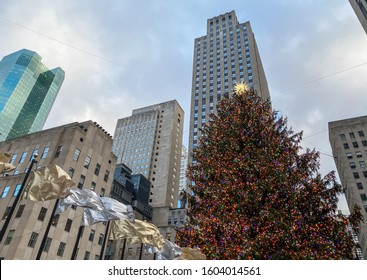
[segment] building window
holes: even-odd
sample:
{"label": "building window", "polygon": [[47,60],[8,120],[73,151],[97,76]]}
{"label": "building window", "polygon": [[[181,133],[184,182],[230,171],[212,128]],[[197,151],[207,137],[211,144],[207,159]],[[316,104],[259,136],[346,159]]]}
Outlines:
{"label": "building window", "polygon": [[23,163],[24,162],[26,157],[27,157],[27,152],[23,152],[23,153],[19,161],[19,163]]}
{"label": "building window", "polygon": [[352,159],[353,157],[352,153],[351,152],[347,152],[349,153],[346,153],[346,155],[348,159]]}
{"label": "building window", "polygon": [[361,137],[364,137],[365,136],[363,131],[358,131],[358,135]]}
{"label": "building window", "polygon": [[132,256],[133,250],[133,248],[128,248],[128,256]]}
{"label": "building window", "polygon": [[107,170],[106,169],[104,177],[104,181],[107,182],[108,180],[109,175],[109,171]]}
{"label": "building window", "polygon": [[58,158],[59,157],[61,152],[62,152],[63,148],[63,146],[61,145],[59,146],[58,146],[55,154],[55,158]]}
{"label": "building window", "polygon": [[28,243],[28,247],[34,248],[35,245],[38,237],[39,235],[38,233],[34,232],[32,232],[30,239]]}
{"label": "building window", "polygon": [[361,200],[363,201],[367,201],[367,195],[365,194],[360,194]]}
{"label": "building window", "polygon": [[350,162],[350,166],[353,170],[354,169],[356,168],[356,164],[354,162]]}
{"label": "building window", "polygon": [[70,167],[68,171],[68,175],[70,176],[71,179],[73,176],[75,171],[74,168]]}
{"label": "building window", "polygon": [[17,197],[21,188],[22,185],[21,184],[17,184],[13,194],[14,197]]}
{"label": "building window", "polygon": [[47,208],[42,207],[39,214],[38,219],[38,220],[43,221],[47,212]]}
{"label": "building window", "polygon": [[36,154],[38,155],[38,149],[35,149],[32,153],[30,160],[33,160],[34,159]]}
{"label": "building window", "polygon": [[52,226],[57,226],[59,219],[60,215],[58,214],[56,214],[52,219],[52,223],[51,221]]}
{"label": "building window", "polygon": [[15,218],[20,218],[21,217],[25,207],[25,204],[21,204],[23,205],[20,205],[16,214]]}
{"label": "building window", "polygon": [[74,152],[73,159],[76,163],[77,162],[79,158],[80,155],[80,151],[77,147]]}
{"label": "building window", "polygon": [[96,183],[95,182],[91,182],[91,186],[90,189],[94,191],[95,191],[96,187]]}
{"label": "building window", "polygon": [[2,193],[1,198],[5,198],[7,195],[10,189],[10,186],[5,186],[5,187]]}
{"label": "building window", "polygon": [[49,147],[45,147],[41,156],[41,160],[42,159],[46,158],[49,150]]}
{"label": "building window", "polygon": [[65,249],[66,243],[60,242],[60,244],[57,252],[57,256],[58,256],[62,257],[64,253]]}
{"label": "building window", "polygon": [[48,237],[47,238],[43,248],[43,251],[48,252],[49,252],[50,247],[52,242],[52,239]]}
{"label": "building window", "polygon": [[10,244],[15,232],[15,230],[9,230],[7,237],[5,240],[4,245],[6,245]]}
{"label": "building window", "polygon": [[85,181],[85,176],[83,175],[81,175],[79,180],[77,188],[78,187],[80,189],[82,189]]}
{"label": "building window", "polygon": [[363,174],[366,179],[367,177],[367,171],[363,171]]}
{"label": "building window", "polygon": [[357,151],[356,154],[357,158],[361,158],[362,156],[362,155],[361,151]]}
{"label": "building window", "polygon": [[366,166],[365,161],[359,161],[360,166],[361,168],[365,168]]}
{"label": "building window", "polygon": [[100,196],[103,197],[105,194],[105,189],[103,188],[101,188],[101,192]]}
{"label": "building window", "polygon": [[363,146],[366,147],[367,147],[367,140],[363,140],[362,143]]}
{"label": "building window", "polygon": [[359,179],[360,177],[358,172],[353,172],[353,176],[355,179]]}
{"label": "building window", "polygon": [[102,246],[103,244],[104,238],[104,234],[100,234],[98,241],[98,244]]}
{"label": "building window", "polygon": [[68,232],[70,232],[71,226],[72,224],[72,220],[71,219],[67,219],[64,230]]}
{"label": "building window", "polygon": [[355,185],[357,185],[357,188],[361,190],[362,188],[363,190],[363,184],[359,182]]}
{"label": "building window", "polygon": [[86,156],[84,163],[84,167],[88,169],[90,164],[91,158],[88,156]]}
{"label": "building window", "polygon": [[353,132],[350,132],[349,135],[351,139],[355,139],[355,136]]}
{"label": "building window", "polygon": [[5,208],[5,211],[3,216],[2,219],[7,219],[8,216],[11,209],[11,206],[9,206]]}
{"label": "building window", "polygon": [[349,149],[349,144],[347,143],[343,143],[344,150],[345,149]]}
{"label": "building window", "polygon": [[94,174],[98,176],[100,171],[101,165],[97,163],[95,169]]}
{"label": "building window", "polygon": [[84,260],[88,260],[90,256],[90,252],[86,251],[84,256]]}
{"label": "building window", "polygon": [[15,160],[17,156],[18,155],[14,154],[13,155],[10,161],[10,164],[14,164]]}
{"label": "building window", "polygon": [[357,142],[352,142],[354,148],[358,148],[359,146]]}
{"label": "building window", "polygon": [[93,242],[93,241],[95,234],[95,230],[91,229],[91,231],[89,237],[89,241]]}

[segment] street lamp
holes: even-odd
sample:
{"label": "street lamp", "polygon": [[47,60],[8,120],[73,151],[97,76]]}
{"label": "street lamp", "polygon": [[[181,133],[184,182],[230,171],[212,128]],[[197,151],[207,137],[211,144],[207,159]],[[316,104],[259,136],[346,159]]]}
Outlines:
{"label": "street lamp", "polygon": [[39,154],[34,154],[29,167],[24,178],[18,193],[16,196],[12,206],[8,214],[0,233],[0,244],[2,241],[8,226],[13,214],[22,195],[26,182],[33,167],[33,165],[37,163],[36,157],[37,159],[38,155]]}

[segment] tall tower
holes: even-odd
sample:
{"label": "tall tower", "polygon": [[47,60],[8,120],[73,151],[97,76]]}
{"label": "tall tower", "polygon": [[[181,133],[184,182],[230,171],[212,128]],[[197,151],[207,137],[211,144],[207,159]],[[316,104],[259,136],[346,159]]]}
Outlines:
{"label": "tall tower", "polygon": [[176,100],[170,101],[134,110],[133,109],[132,116],[124,118],[118,120],[114,134],[114,139],[112,151],[118,158],[118,163],[124,163],[131,168],[133,174],[142,174],[150,180],[152,184],[149,202],[152,207],[176,207],[178,198],[180,171],[181,150],[183,133],[184,112]]}
{"label": "tall tower", "polygon": [[61,68],[57,68],[50,70],[41,62],[41,57],[36,53],[29,50],[23,49],[12,54],[5,56],[0,62],[0,141],[7,140],[41,130],[44,125],[64,79],[64,72]]}
{"label": "tall tower", "polygon": [[366,33],[367,33],[367,1],[365,0],[349,0],[350,3],[360,22]]}
{"label": "tall tower", "polygon": [[233,11],[207,20],[207,35],[195,39],[192,82],[189,141],[189,156],[197,146],[200,135],[199,130],[204,123],[208,123],[210,113],[216,113],[216,106],[223,96],[231,91],[236,83],[241,82],[245,82],[254,89],[263,100],[269,100],[269,92],[267,83],[254,35],[251,28],[250,22],[240,23],[238,21],[235,12]]}
{"label": "tall tower", "polygon": [[352,210],[355,204],[359,205],[362,209],[364,220],[360,227],[360,231],[358,235],[359,244],[360,244],[364,258],[367,259],[367,116],[363,116],[353,118],[329,122],[329,139],[332,149],[332,151],[339,176],[344,189],[347,202],[349,209]]}

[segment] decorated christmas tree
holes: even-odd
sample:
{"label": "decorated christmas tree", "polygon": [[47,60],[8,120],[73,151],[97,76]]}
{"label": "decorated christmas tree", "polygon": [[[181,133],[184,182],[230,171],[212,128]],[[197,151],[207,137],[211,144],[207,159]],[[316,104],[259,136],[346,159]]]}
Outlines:
{"label": "decorated christmas tree", "polygon": [[351,235],[347,229],[349,225],[357,232],[362,216],[357,206],[348,218],[337,212],[338,195],[343,191],[332,171],[323,178],[319,172],[319,153],[314,150],[303,150],[300,144],[303,133],[294,133],[287,125],[287,119],[272,110],[269,102],[263,102],[254,91],[243,84],[238,84],[231,96],[223,99],[218,106],[216,115],[212,114],[210,124],[202,127],[202,135],[198,146],[193,153],[193,160],[188,169],[187,175],[191,183],[191,191],[188,195],[189,204],[188,213],[191,221],[176,233],[176,243],[183,247],[197,247],[210,259],[352,259],[355,245]]}

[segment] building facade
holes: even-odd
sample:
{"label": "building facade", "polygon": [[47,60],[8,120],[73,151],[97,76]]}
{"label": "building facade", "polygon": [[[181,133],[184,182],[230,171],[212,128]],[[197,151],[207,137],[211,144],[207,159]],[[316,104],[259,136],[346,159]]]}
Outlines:
{"label": "building facade", "polygon": [[[112,137],[108,134],[97,124],[91,121],[79,123],[74,123],[33,133],[2,142],[0,142],[0,151],[14,154],[10,162],[17,168],[0,178],[0,191],[1,195],[0,202],[0,227],[4,226],[8,211],[18,193],[18,187],[23,180],[30,165],[30,161],[34,154],[38,154],[37,166],[56,164],[68,173],[76,185],[71,189],[91,189],[101,196],[109,196],[111,188],[117,158],[112,154]],[[52,217],[52,212],[58,200],[40,201],[33,201],[21,199],[16,207],[0,244],[0,258],[7,259],[33,260],[40,253],[40,259],[57,260],[72,259],[74,248],[76,252],[74,259],[98,259],[102,258],[105,245],[105,240],[107,229],[107,223],[98,223],[84,229],[78,245],[76,241],[82,218],[83,207],[70,207],[64,212]],[[45,234],[48,222],[53,222],[47,235]],[[41,244],[43,237],[47,238],[43,247]]]}
{"label": "building facade", "polygon": [[207,20],[207,35],[195,39],[193,64],[192,85],[190,119],[189,142],[189,163],[192,151],[197,147],[201,126],[208,123],[210,113],[216,113],[216,106],[223,96],[231,92],[236,83],[244,82],[253,88],[264,101],[269,99],[269,92],[267,82],[254,35],[251,27],[250,22],[240,23],[238,21],[235,12],[233,11],[211,18]]}
{"label": "building facade", "polygon": [[182,146],[181,163],[180,172],[179,191],[178,203],[177,208],[185,208],[187,204],[186,193],[186,191],[188,186],[188,182],[186,174],[187,169],[188,165],[188,156],[187,149],[183,144]]}
{"label": "building facade", "polygon": [[[116,165],[113,183],[110,196],[124,204],[133,206],[135,218],[141,220],[151,222],[152,218],[152,208],[149,204],[149,197],[151,186],[151,182],[141,174],[136,174],[132,175],[132,170],[124,164],[121,163]],[[111,260],[113,259],[126,260],[153,259],[154,255],[148,253],[143,250],[144,245],[140,244],[131,244],[124,240],[109,240],[107,244],[106,252],[103,259]]]}
{"label": "building facade", "polygon": [[353,118],[329,122],[329,138],[337,170],[343,187],[345,191],[345,196],[349,209],[352,210],[355,205],[359,205],[362,209],[364,220],[360,227],[360,231],[358,237],[364,259],[367,259],[367,166],[367,116],[363,116]]}
{"label": "building facade", "polygon": [[366,33],[367,33],[367,1],[365,0],[349,0],[350,3],[360,22],[362,26]]}
{"label": "building facade", "polygon": [[41,130],[44,125],[61,86],[63,82],[65,73],[61,68],[57,68],[50,70],[41,62],[41,57],[36,53],[27,49],[23,49],[12,54],[5,56],[0,62],[0,141],[8,140],[23,135]]}
{"label": "building facade", "polygon": [[114,134],[113,151],[118,158],[118,163],[123,163],[130,167],[133,174],[142,174],[152,183],[149,200],[149,204],[153,207],[176,207],[178,197],[180,170],[181,150],[183,131],[184,112],[176,100],[170,101],[134,110],[130,117],[123,118],[118,120]]}

